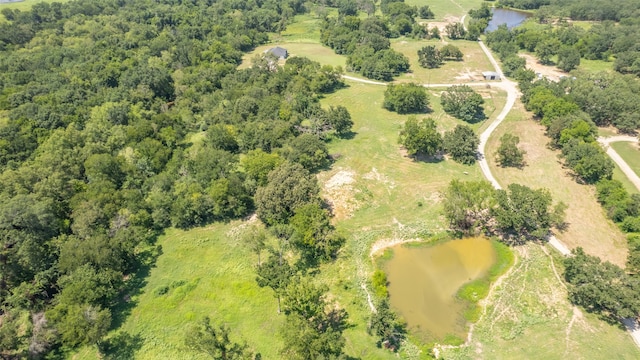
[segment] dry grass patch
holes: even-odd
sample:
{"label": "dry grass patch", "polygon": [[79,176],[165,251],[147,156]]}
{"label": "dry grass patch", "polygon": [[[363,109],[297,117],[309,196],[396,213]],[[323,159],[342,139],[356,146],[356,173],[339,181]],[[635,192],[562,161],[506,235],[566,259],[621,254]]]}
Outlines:
{"label": "dry grass patch", "polygon": [[561,76],[568,76],[568,73],[562,71],[554,66],[550,66],[541,64],[538,61],[535,57],[529,54],[520,54],[520,58],[521,57],[525,58],[526,62],[526,67],[532,70],[537,74],[540,74],[545,77],[553,81],[559,81]]}
{"label": "dry grass patch", "polygon": [[[596,199],[594,187],[576,183],[569,170],[563,167],[557,151],[550,150],[547,146],[549,140],[544,134],[544,128],[530,119],[531,115],[523,110],[522,105],[518,103],[506,119],[496,130],[488,142],[486,153],[494,175],[503,187],[511,183],[519,183],[534,188],[549,188],[555,201],[563,201],[568,205],[566,220],[569,226],[567,232],[556,234],[558,238],[570,248],[583,247],[587,253],[598,256],[619,265],[624,266],[627,254],[626,239],[616,225],[608,219]],[[499,143],[499,139],[506,131],[520,137],[520,148],[527,151],[525,158],[526,165],[523,169],[501,168],[495,163],[495,153]]]}
{"label": "dry grass patch", "polygon": [[391,46],[395,50],[400,52],[409,58],[411,72],[400,76],[396,79],[401,82],[413,81],[426,84],[437,84],[464,83],[478,81],[484,81],[481,72],[494,69],[477,42],[464,40],[448,41],[448,43],[458,47],[464,55],[464,61],[448,61],[439,68],[435,69],[428,69],[424,68],[419,65],[417,52],[423,47],[429,45],[435,45],[438,49],[445,45],[441,40],[419,40],[404,38],[393,40]]}

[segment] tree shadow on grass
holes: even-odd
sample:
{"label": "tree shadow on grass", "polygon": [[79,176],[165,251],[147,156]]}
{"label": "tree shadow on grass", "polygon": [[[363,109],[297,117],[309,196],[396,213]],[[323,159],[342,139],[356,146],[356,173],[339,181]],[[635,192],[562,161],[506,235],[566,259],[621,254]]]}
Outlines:
{"label": "tree shadow on grass", "polygon": [[139,334],[132,335],[126,332],[121,332],[102,343],[100,347],[100,351],[103,356],[103,359],[114,360],[126,360],[133,359],[136,351],[142,348],[144,341]]}
{"label": "tree shadow on grass", "polygon": [[123,325],[132,310],[138,303],[138,301],[132,300],[135,296],[141,294],[144,287],[147,283],[147,278],[155,264],[158,257],[163,254],[161,245],[151,247],[138,255],[139,260],[139,264],[136,270],[126,282],[117,302],[112,308],[112,321],[111,328],[116,329]]}
{"label": "tree shadow on grass", "polygon": [[413,159],[413,161],[419,162],[432,163],[434,164],[437,163],[444,161],[444,154],[428,155],[419,153],[411,156],[409,157]]}

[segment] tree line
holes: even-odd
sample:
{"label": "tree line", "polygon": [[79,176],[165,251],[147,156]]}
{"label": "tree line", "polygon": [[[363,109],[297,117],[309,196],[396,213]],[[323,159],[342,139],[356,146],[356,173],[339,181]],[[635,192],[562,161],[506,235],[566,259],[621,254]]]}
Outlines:
{"label": "tree line", "polygon": [[[578,67],[581,59],[613,61],[613,69],[620,73],[640,76],[640,53],[638,39],[633,35],[640,31],[640,22],[636,15],[627,15],[621,18],[610,19],[584,18],[573,13],[570,19],[579,20],[604,20],[594,24],[586,30],[569,22],[560,21],[557,25],[515,28],[510,30],[503,26],[487,35],[487,42],[492,49],[498,53],[505,66],[505,73],[514,73],[525,65],[515,56],[518,50],[526,50],[535,54],[541,64],[555,65],[564,71],[568,72]],[[633,4],[633,14],[640,13],[640,6],[635,2],[628,2]],[[617,3],[606,2],[608,6],[614,7],[618,10],[625,8]],[[563,14],[560,10],[554,10],[554,14]],[[539,21],[547,21],[543,18],[537,17]],[[598,3],[590,1],[585,3],[593,4]],[[615,24],[612,20],[619,21]]]}

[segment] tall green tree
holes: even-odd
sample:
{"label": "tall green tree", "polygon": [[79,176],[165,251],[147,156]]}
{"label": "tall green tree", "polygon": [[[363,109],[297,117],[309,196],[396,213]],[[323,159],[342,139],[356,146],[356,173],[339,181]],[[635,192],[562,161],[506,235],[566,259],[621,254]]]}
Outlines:
{"label": "tall green tree", "polygon": [[316,179],[305,169],[299,164],[289,162],[285,162],[269,173],[268,177],[268,181],[266,185],[257,189],[255,196],[257,214],[260,219],[268,225],[282,224],[287,223],[294,214],[296,208],[309,203],[315,203],[319,202],[319,189]]}
{"label": "tall green tree", "polygon": [[432,45],[428,45],[418,50],[418,60],[421,67],[432,69],[437,68],[442,65],[443,61],[443,56],[440,52],[436,47]]}
{"label": "tall green tree", "polygon": [[421,113],[428,110],[429,101],[425,87],[412,83],[407,84],[394,85],[392,84],[388,85],[384,95],[383,107],[388,110],[396,112],[400,114],[415,113]]}
{"label": "tall green tree", "polygon": [[337,234],[330,222],[330,214],[317,203],[311,203],[300,206],[294,210],[294,215],[290,221],[293,231],[291,242],[300,252],[303,260],[308,264],[312,265],[321,260],[329,260],[335,258],[345,239]]}
{"label": "tall green tree", "polygon": [[506,190],[497,190],[496,195],[497,206],[491,209],[492,214],[496,221],[498,229],[504,234],[510,237],[516,241],[520,241],[530,239],[544,239],[549,233],[552,226],[560,226],[564,220],[564,211],[567,207],[562,202],[553,207],[551,195],[548,189],[532,189],[520,184],[510,184]]}
{"label": "tall green tree", "polygon": [[480,94],[467,85],[455,85],[448,88],[441,96],[441,103],[445,112],[455,117],[470,123],[476,122],[485,119],[484,108],[483,109],[484,100]]}
{"label": "tall green tree", "polygon": [[378,346],[382,346],[394,352],[398,350],[406,336],[407,329],[405,323],[399,319],[397,315],[390,309],[388,299],[385,298],[379,302],[376,307],[376,311],[372,314],[368,326],[368,332],[378,338]]}
{"label": "tall green tree", "polygon": [[419,121],[415,116],[410,116],[405,123],[404,127],[400,132],[398,141],[407,151],[410,156],[419,155],[425,155],[431,157],[442,151],[443,143],[442,135],[437,130],[436,122],[430,118],[425,118]]}
{"label": "tall green tree", "polygon": [[326,286],[317,286],[305,278],[290,284],[283,297],[283,309],[287,317],[281,332],[284,342],[284,347],[281,353],[287,358],[304,360],[311,359],[336,358],[343,354],[345,343],[343,332],[346,327],[347,314],[343,309],[329,306],[325,298]]}
{"label": "tall green tree", "polygon": [[449,225],[452,230],[461,232],[465,234],[474,235],[488,230],[485,226],[490,223],[491,217],[490,210],[496,205],[495,194],[495,190],[489,182],[485,181],[469,181],[465,182],[454,179],[450,183],[445,192],[443,201],[445,218],[449,221]]}
{"label": "tall green tree", "polygon": [[500,144],[497,150],[496,155],[496,159],[499,164],[504,167],[522,167],[524,163],[524,157],[525,151],[518,148],[519,137],[513,135],[509,133],[505,133],[500,139]]}
{"label": "tall green tree", "polygon": [[564,71],[568,72],[576,68],[580,65],[580,60],[581,58],[579,50],[573,47],[567,46],[562,46],[558,52],[558,60],[557,67]]}
{"label": "tall green tree", "polygon": [[608,157],[597,143],[586,143],[576,139],[571,139],[563,146],[562,153],[565,159],[566,163],[581,179],[587,183],[595,183],[602,179],[611,179],[614,166],[612,160]]}
{"label": "tall green tree", "polygon": [[335,107],[331,106],[327,113],[327,118],[329,123],[336,133],[341,137],[349,134],[354,123],[349,112],[345,106],[339,105]]}
{"label": "tall green tree", "polygon": [[451,156],[454,161],[468,165],[475,163],[477,159],[477,148],[479,144],[479,139],[472,129],[468,126],[464,125],[457,125],[453,131],[446,132],[444,136],[444,150]]}
{"label": "tall green tree", "polygon": [[265,262],[256,266],[256,281],[260,287],[269,287],[274,291],[274,295],[277,299],[278,309],[279,314],[281,311],[281,296],[289,284],[294,273],[294,269],[289,264],[286,259],[284,259],[276,254],[271,254]]}

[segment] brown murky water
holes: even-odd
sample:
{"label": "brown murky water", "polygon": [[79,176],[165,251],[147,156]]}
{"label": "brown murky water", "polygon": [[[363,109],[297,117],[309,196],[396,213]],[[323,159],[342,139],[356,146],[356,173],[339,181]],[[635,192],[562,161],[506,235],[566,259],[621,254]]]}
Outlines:
{"label": "brown murky water", "polygon": [[447,334],[456,335],[462,338],[466,337],[465,328],[466,322],[463,316],[464,304],[457,300],[455,295],[462,285],[485,275],[495,261],[495,252],[489,240],[482,238],[467,238],[448,242],[430,247],[418,248],[410,248],[399,246],[393,247],[394,257],[386,263],[385,268],[388,277],[391,306],[403,316],[412,332],[426,340],[442,340]]}

